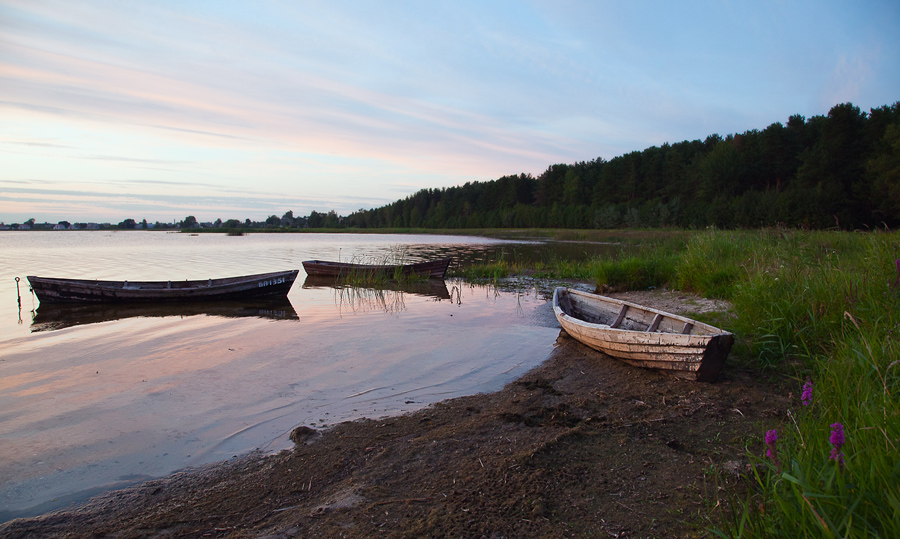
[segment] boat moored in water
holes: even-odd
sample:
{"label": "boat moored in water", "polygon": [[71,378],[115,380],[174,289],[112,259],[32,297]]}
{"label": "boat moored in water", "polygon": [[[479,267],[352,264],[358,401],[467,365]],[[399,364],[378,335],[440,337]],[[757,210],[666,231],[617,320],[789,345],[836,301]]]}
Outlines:
{"label": "boat moored in water", "polygon": [[437,260],[408,264],[387,265],[349,263],[315,260],[303,261],[303,268],[309,276],[324,277],[383,276],[389,278],[396,275],[405,276],[417,276],[435,279],[443,279],[452,260],[449,258]]}
{"label": "boat moored in water", "polygon": [[97,302],[153,302],[238,300],[261,297],[286,296],[299,274],[299,270],[292,270],[217,279],[174,281],[113,281],[49,278],[33,276],[27,277],[32,290],[42,303]]}

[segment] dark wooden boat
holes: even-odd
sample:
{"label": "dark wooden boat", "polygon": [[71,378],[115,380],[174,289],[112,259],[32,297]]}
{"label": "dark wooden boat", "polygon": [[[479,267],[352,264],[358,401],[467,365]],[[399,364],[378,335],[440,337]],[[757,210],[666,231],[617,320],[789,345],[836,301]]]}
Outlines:
{"label": "dark wooden boat", "polygon": [[443,279],[452,260],[448,258],[439,260],[408,264],[392,265],[360,264],[313,260],[302,262],[304,269],[309,276],[326,277],[380,277],[391,278],[395,276],[419,276],[436,279]]}
{"label": "dark wooden boat", "polygon": [[710,382],[716,379],[735,340],[731,333],[689,318],[621,300],[560,287],[554,291],[553,307],[558,321],[566,333],[586,345],[635,366],[663,370],[682,378]]}
{"label": "dark wooden boat", "polygon": [[89,302],[148,302],[237,300],[261,297],[286,296],[299,273],[299,270],[286,271],[226,278],[189,281],[109,281],[47,278],[32,276],[27,277],[33,291],[42,303]]}

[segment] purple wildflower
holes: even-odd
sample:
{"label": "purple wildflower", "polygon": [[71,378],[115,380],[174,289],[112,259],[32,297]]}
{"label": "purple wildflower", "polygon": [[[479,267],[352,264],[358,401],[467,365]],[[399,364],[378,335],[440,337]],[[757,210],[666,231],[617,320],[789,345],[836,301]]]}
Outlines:
{"label": "purple wildflower", "polygon": [[766,456],[771,459],[777,464],[776,442],[778,438],[777,434],[777,430],[773,429],[766,432],[765,442],[768,447],[766,452]]}
{"label": "purple wildflower", "polygon": [[811,405],[812,401],[813,383],[809,380],[807,380],[802,389],[801,401],[803,406],[807,406]]}
{"label": "purple wildflower", "polygon": [[844,465],[844,455],[840,451],[845,442],[843,427],[842,423],[835,423],[831,425],[832,429],[830,437],[830,442],[833,446],[831,453],[830,458],[836,461],[840,465]]}

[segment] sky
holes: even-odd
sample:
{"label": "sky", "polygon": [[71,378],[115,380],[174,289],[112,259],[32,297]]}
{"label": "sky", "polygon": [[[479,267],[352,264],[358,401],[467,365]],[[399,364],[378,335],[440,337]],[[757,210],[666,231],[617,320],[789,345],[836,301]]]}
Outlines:
{"label": "sky", "polygon": [[851,102],[864,111],[900,101],[900,1],[671,1],[463,0],[441,1],[0,0],[0,221],[76,222],[171,221],[194,215],[199,221],[261,219],[291,211],[297,216],[334,210],[339,214],[382,206],[426,188],[443,188],[520,173],[540,174],[552,164],[607,159],[656,145],[761,129],[795,115],[826,115],[835,104]]}

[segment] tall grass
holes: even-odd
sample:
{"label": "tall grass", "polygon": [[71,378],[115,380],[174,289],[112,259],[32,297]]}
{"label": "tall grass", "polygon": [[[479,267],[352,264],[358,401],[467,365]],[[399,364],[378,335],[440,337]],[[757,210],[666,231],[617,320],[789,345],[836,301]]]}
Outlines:
{"label": "tall grass", "polygon": [[[746,498],[732,500],[734,512],[713,532],[720,537],[900,537],[900,284],[900,234],[885,232],[812,232],[770,229],[755,231],[704,231],[687,238],[655,240],[647,234],[612,259],[596,259],[576,264],[557,263],[552,270],[560,276],[589,276],[601,287],[639,289],[666,285],[733,302],[733,314],[720,323],[739,339],[734,353],[754,368],[796,379],[795,403],[786,420],[760,426],[757,441],[746,449],[756,464],[748,480],[750,491]],[[836,423],[843,427],[842,463],[832,458],[831,431]],[[766,457],[764,436],[768,430],[778,431],[775,458]],[[801,386],[808,381],[813,389],[810,405],[800,403]]]}
{"label": "tall grass", "polygon": [[[900,537],[900,356],[897,341],[900,331],[900,270],[895,262],[900,256],[898,234],[764,231],[739,233],[709,232],[692,239],[679,265],[678,281],[697,290],[730,299],[734,305],[733,331],[745,342],[756,366],[791,373],[798,379],[796,395],[801,395],[801,380],[808,379],[814,389],[810,406],[798,402],[787,423],[761,426],[758,447],[748,449],[762,454],[762,435],[770,429],[778,431],[777,458],[759,457],[752,479],[755,489],[717,534],[730,537]],[[830,457],[832,425],[841,424],[846,439],[842,463]]]}
{"label": "tall grass", "polygon": [[[723,537],[900,537],[900,409],[897,398],[900,387],[900,376],[897,372],[897,345],[890,331],[879,327],[884,320],[861,323],[850,315],[841,331],[843,337],[827,355],[821,356],[810,373],[813,395],[810,406],[799,404],[790,415],[794,420],[784,425],[770,425],[779,433],[776,458],[758,457],[752,480],[755,487],[749,497],[738,502],[739,511],[717,531]],[[843,458],[832,458],[831,429],[841,423],[846,443],[840,448]]]}
{"label": "tall grass", "polygon": [[690,240],[684,253],[680,256],[675,269],[675,287],[684,290],[696,291],[708,297],[725,298],[730,296],[734,286],[743,276],[743,264],[747,257],[748,245],[740,233],[726,232],[713,232],[696,235]]}

